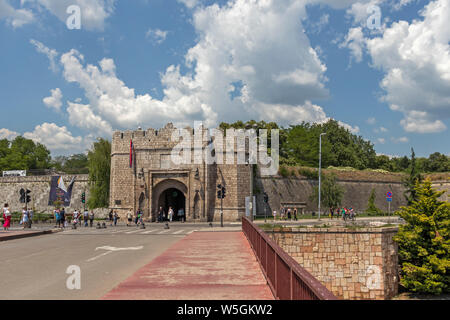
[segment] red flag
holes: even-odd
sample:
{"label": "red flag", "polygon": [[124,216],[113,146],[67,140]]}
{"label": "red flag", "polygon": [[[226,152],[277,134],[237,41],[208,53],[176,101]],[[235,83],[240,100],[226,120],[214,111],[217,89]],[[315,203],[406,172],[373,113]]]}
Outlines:
{"label": "red flag", "polygon": [[131,139],[130,140],[130,148],[129,161],[129,165],[131,169],[133,165],[133,143]]}

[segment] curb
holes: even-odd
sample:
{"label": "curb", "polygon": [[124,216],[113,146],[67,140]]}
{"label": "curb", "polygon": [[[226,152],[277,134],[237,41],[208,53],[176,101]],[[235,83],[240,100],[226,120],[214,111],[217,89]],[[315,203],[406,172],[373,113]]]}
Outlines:
{"label": "curb", "polygon": [[12,240],[37,236],[55,233],[59,232],[62,230],[54,229],[50,229],[52,230],[36,231],[28,232],[17,234],[13,234],[5,236],[0,236],[0,242]]}

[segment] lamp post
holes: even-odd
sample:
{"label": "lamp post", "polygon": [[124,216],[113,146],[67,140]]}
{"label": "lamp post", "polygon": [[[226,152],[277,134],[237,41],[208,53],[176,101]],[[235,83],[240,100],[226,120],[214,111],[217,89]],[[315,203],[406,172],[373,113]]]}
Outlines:
{"label": "lamp post", "polygon": [[319,177],[318,196],[318,219],[320,222],[321,206],[321,160],[322,150],[321,146],[322,142],[322,136],[327,134],[325,133],[321,133],[319,137]]}

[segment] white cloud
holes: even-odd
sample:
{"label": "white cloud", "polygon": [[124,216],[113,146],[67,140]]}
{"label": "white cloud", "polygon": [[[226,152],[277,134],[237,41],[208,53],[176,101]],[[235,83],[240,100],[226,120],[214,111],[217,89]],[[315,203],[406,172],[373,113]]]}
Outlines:
{"label": "white cloud", "polygon": [[23,136],[28,139],[32,139],[34,141],[42,144],[49,148],[52,153],[70,152],[75,153],[84,151],[87,147],[82,144],[83,138],[79,136],[74,138],[65,126],[60,127],[53,123],[44,123],[41,125],[36,126],[33,132],[26,132]]}
{"label": "white cloud", "polygon": [[352,126],[341,121],[338,121],[339,125],[340,125],[351,132],[353,134],[358,134],[360,132],[360,128],[358,126],[352,127]]}
{"label": "white cloud", "polygon": [[402,137],[396,138],[392,137],[391,140],[392,142],[397,143],[405,143],[409,142],[409,139],[406,137]]}
{"label": "white cloud", "polygon": [[384,78],[380,84],[386,93],[384,100],[390,104],[391,109],[404,113],[405,117],[400,123],[406,131],[411,132],[427,133],[444,131],[446,127],[444,121],[450,118],[450,19],[450,2],[446,0],[436,0],[429,3],[420,14],[424,17],[410,23],[403,21],[396,22],[384,31],[383,36],[367,40],[367,47],[373,61],[373,65],[386,73]]}
{"label": "white cloud", "polygon": [[168,31],[164,31],[159,29],[149,29],[146,34],[146,38],[149,39],[158,44],[160,44],[165,41],[166,37],[167,37]]}
{"label": "white cloud", "polygon": [[62,105],[62,101],[61,101],[63,96],[61,91],[59,88],[55,88],[57,89],[51,90],[51,96],[49,97],[44,98],[43,101],[46,106],[50,108],[54,108],[57,111],[59,111]]}
{"label": "white cloud", "polygon": [[50,67],[49,67],[53,72],[57,72],[58,70],[56,59],[58,57],[58,53],[55,49],[51,49],[47,47],[42,43],[36,40],[32,39],[31,38],[30,43],[34,45],[37,51],[44,54],[48,57],[50,63]]}
{"label": "white cloud", "polygon": [[3,139],[12,140],[19,135],[17,132],[12,131],[5,128],[1,128],[0,131],[0,139]]}
{"label": "white cloud", "polygon": [[105,22],[114,12],[114,7],[116,0],[26,0],[26,2],[34,2],[45,8],[58,18],[62,22],[65,24],[69,16],[67,12],[67,8],[72,5],[76,5],[80,7],[81,11],[81,29],[84,29],[92,31],[103,31],[105,26]]}
{"label": "white cloud", "polygon": [[384,138],[378,138],[377,141],[379,144],[385,144],[385,142],[386,142]]}
{"label": "white cloud", "polygon": [[362,60],[363,55],[363,51],[365,44],[365,40],[363,32],[361,27],[357,27],[355,28],[351,28],[348,33],[344,40],[339,46],[341,48],[345,47],[349,49],[351,53],[351,55],[356,61],[357,62],[361,62]]}
{"label": "white cloud", "polygon": [[179,2],[183,4],[188,8],[191,9],[195,7],[200,4],[201,0],[176,0]]}
{"label": "white cloud", "polygon": [[33,22],[35,19],[32,11],[25,9],[17,9],[12,6],[7,0],[0,0],[0,20],[5,18],[7,24],[11,25],[14,29],[22,26],[29,23]]}
{"label": "white cloud", "polygon": [[100,136],[111,136],[113,131],[110,124],[106,121],[101,119],[101,117],[94,114],[90,108],[89,105],[85,105],[68,102],[68,107],[67,111],[69,115],[69,120],[72,125],[80,128],[85,129],[90,132],[94,132]]}
{"label": "white cloud", "polygon": [[372,117],[371,117],[367,119],[367,123],[371,125],[374,125],[376,122],[376,118]]}
{"label": "white cloud", "polygon": [[[325,76],[326,67],[320,60],[315,50],[311,48],[308,38],[302,31],[301,18],[305,16],[304,2],[296,0],[283,0],[279,2],[237,0],[220,7],[215,4],[208,7],[196,7],[193,14],[193,23],[198,35],[198,43],[186,53],[187,74],[180,74],[180,66],[169,66],[161,76],[164,94],[160,101],[149,94],[138,94],[115,75],[115,62],[111,59],[103,59],[98,66],[85,63],[84,58],[78,51],[72,50],[62,55],[63,75],[67,81],[76,83],[84,90],[88,103],[84,107],[90,109],[96,121],[103,120],[113,128],[134,128],[138,125],[147,126],[158,126],[167,121],[182,124],[204,119],[206,126],[217,125],[219,121],[233,121],[237,119],[270,118],[285,123],[322,120],[327,118],[322,107],[310,104],[312,99],[326,98],[328,94],[325,84],[327,80]],[[243,83],[240,92],[234,99],[230,99],[230,89],[235,82]]]}

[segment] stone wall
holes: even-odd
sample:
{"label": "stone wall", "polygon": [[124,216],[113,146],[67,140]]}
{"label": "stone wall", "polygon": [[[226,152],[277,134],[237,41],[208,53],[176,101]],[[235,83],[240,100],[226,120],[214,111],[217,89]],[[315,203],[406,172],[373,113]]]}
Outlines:
{"label": "stone wall", "polygon": [[268,232],[270,237],[303,267],[326,286],[332,292],[338,297],[344,299],[390,299],[398,293],[398,265],[397,246],[392,237],[397,233],[398,228],[374,228],[351,230],[344,228],[285,228],[281,231]]}
{"label": "stone wall", "polygon": [[[29,207],[34,208],[35,212],[43,212],[50,213],[55,208],[48,205],[51,182],[52,175],[46,175],[44,176],[8,177],[0,177],[0,204],[8,203],[12,211],[20,211],[25,206],[19,200],[20,196],[19,192],[21,188],[30,190],[31,201],[28,205]],[[72,212],[76,209],[79,210],[83,209],[83,205],[81,202],[81,194],[85,191],[87,200],[89,198],[88,175],[75,175],[75,180],[72,192],[71,204],[67,209],[68,212]],[[68,185],[74,175],[63,175],[63,179],[66,185]],[[96,215],[101,215],[105,214],[105,209],[96,209],[94,211]]]}
{"label": "stone wall", "polygon": [[[343,206],[353,207],[358,212],[363,212],[367,209],[367,205],[372,189],[375,190],[376,199],[375,203],[378,208],[384,211],[388,212],[388,205],[386,199],[386,193],[390,190],[393,194],[393,200],[391,203],[391,212],[395,211],[401,206],[407,205],[403,194],[405,189],[402,183],[394,182],[353,181],[348,180],[344,181],[337,181],[345,190],[342,203]],[[255,189],[261,193],[267,192],[269,199],[269,204],[268,213],[276,209],[279,214],[280,202],[305,202],[307,205],[305,211],[306,213],[317,212],[317,203],[309,200],[315,186],[317,186],[318,181],[299,178],[265,177],[258,177],[255,182],[257,184]],[[257,197],[257,213],[263,215],[264,213],[264,206],[263,197],[260,193]],[[322,208],[322,213],[329,209],[327,208]]]}

